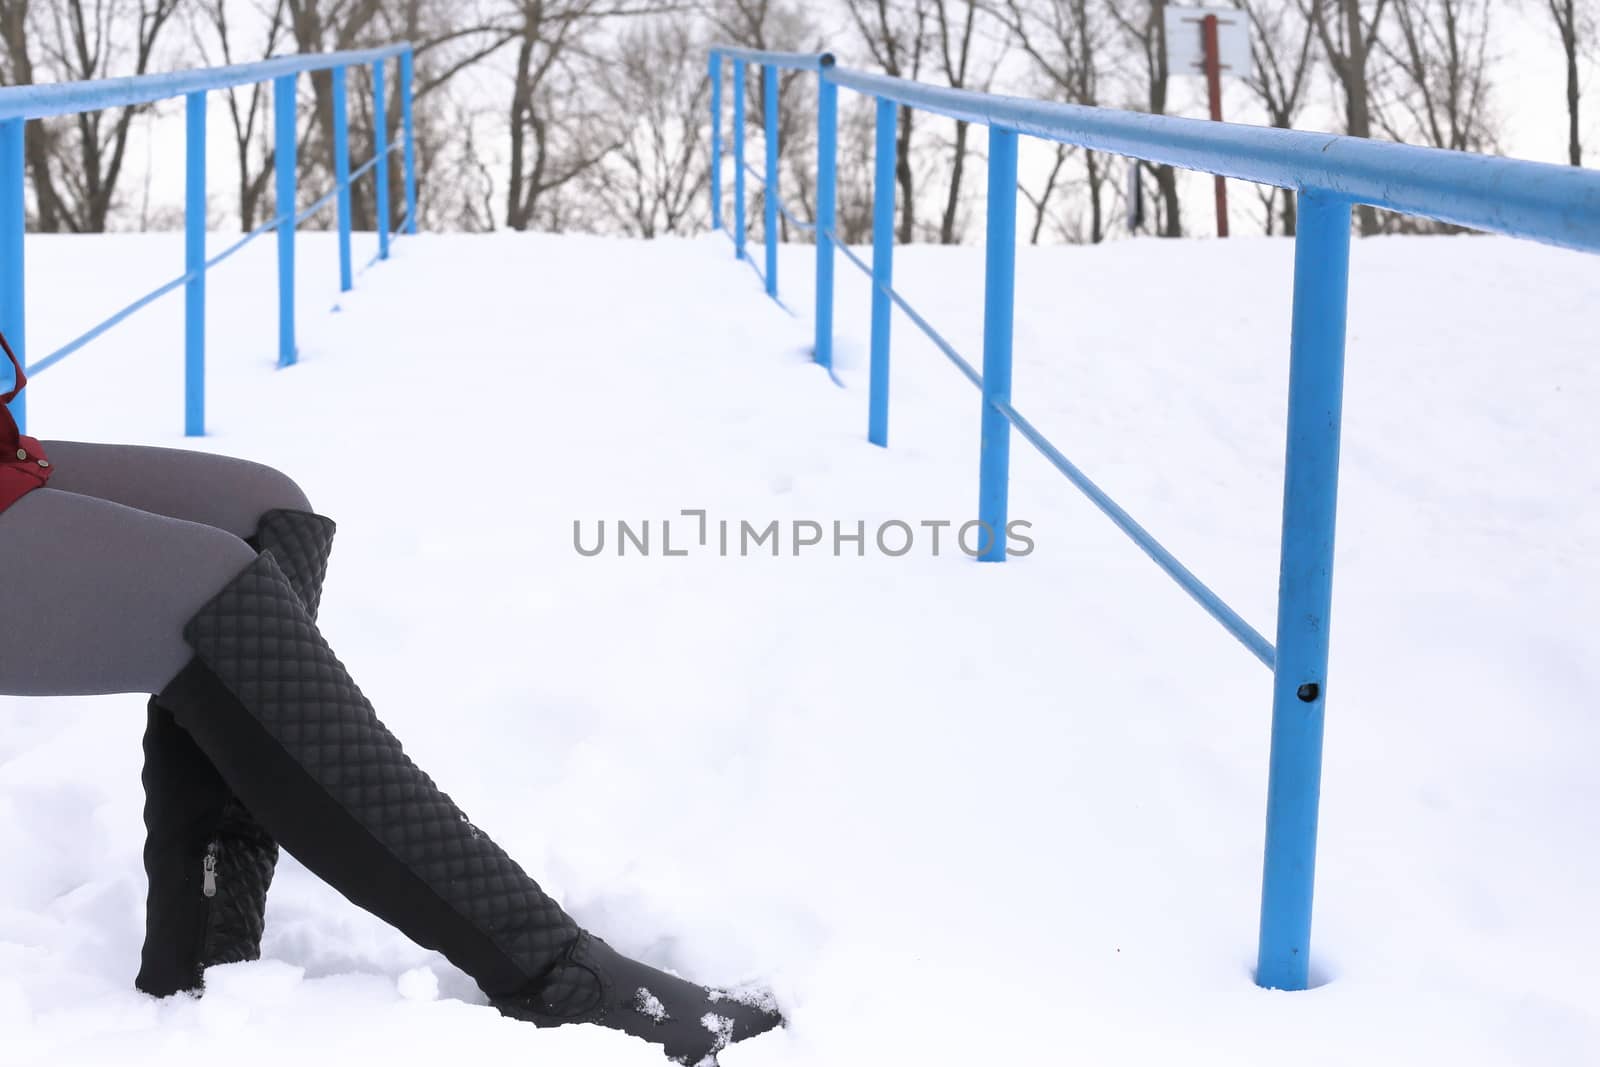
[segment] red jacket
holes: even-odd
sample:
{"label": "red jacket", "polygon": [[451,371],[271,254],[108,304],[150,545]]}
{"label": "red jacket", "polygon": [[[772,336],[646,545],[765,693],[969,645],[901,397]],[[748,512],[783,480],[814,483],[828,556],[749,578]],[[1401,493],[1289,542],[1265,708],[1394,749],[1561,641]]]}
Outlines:
{"label": "red jacket", "polygon": [[42,486],[48,481],[53,470],[37,439],[21,435],[6,405],[23,389],[27,380],[20,362],[1,334],[0,346],[15,369],[15,381],[12,390],[0,395],[0,512],[4,510],[26,493]]}

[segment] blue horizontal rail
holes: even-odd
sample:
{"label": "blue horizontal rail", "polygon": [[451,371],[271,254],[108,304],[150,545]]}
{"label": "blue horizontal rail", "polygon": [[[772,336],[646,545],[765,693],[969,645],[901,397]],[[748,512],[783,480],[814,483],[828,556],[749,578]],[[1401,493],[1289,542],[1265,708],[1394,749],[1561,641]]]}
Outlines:
{"label": "blue horizontal rail", "polygon": [[712,56],[739,62],[755,63],[767,67],[808,71],[819,71],[832,67],[835,61],[831,53],[807,53],[758,50],[740,47],[718,45],[712,52]]}
{"label": "blue horizontal rail", "polygon": [[[1600,172],[1330,135],[1102,109],[940,87],[836,66],[828,54],[769,53],[720,47],[713,49],[713,224],[721,228],[721,66],[734,60],[735,249],[744,258],[744,76],[749,64],[762,65],[768,87],[775,67],[818,73],[816,361],[831,369],[834,251],[869,275],[872,287],[868,440],[887,446],[891,309],[897,306],[982,393],[978,514],[993,535],[980,560],[1004,560],[1009,486],[1009,435],[1013,427],[1205,610],[1274,674],[1256,982],[1272,988],[1307,988],[1327,675],[1352,210],[1357,203],[1590,253],[1600,252]],[[1289,359],[1289,394],[1276,634],[1270,642],[1179,561],[1014,407],[1010,396],[1015,278],[1017,136],[1024,135],[1293,190],[1299,207]],[[893,288],[896,127],[901,106],[990,127],[982,370],[976,368]],[[840,242],[834,227],[837,138],[836,91],[842,86],[875,100],[873,250],[870,264]],[[782,209],[775,181],[775,123],[768,121],[767,167],[766,182],[768,264],[775,263],[774,211]],[[775,278],[769,270],[766,290],[776,298]]]}
{"label": "blue horizontal rail", "polygon": [[140,105],[200,92],[218,90],[272,81],[282,77],[337,68],[375,64],[410,53],[412,44],[404,42],[373,49],[285,56],[229,66],[85,81],[0,87],[0,120],[15,118],[34,119],[108,108]]}
{"label": "blue horizontal rail", "polygon": [[[0,329],[26,362],[24,229],[25,225],[25,123],[30,120],[108,107],[133,106],[182,95],[186,105],[185,272],[143,295],[26,368],[31,375],[47,370],[150,304],[179,288],[185,289],[185,433],[193,436],[205,433],[205,284],[207,272],[268,231],[278,234],[279,365],[288,366],[297,360],[294,313],[296,228],[331,203],[337,201],[341,290],[352,288],[350,186],[377,169],[379,258],[387,258],[390,232],[386,162],[391,153],[403,154],[405,209],[398,232],[415,233],[415,185],[411,93],[413,54],[408,42],[375,49],[283,57],[232,66],[93,81],[0,88]],[[279,208],[275,217],[208,258],[206,253],[206,95],[209,91],[272,81],[275,144],[275,191]],[[296,79],[300,73],[329,70],[333,85],[335,186],[306,207],[297,211]],[[371,67],[378,143],[374,156],[352,172],[349,168],[346,72],[351,65]],[[402,139],[386,144],[387,101],[382,70],[389,59],[399,61]],[[19,426],[26,426],[25,399],[19,395],[10,406]]]}
{"label": "blue horizontal rail", "polygon": [[948,117],[1148,161],[1290,189],[1313,188],[1344,200],[1477,229],[1590,252],[1600,251],[1600,171],[1341,136],[1088,107],[946,88],[831,66],[820,74],[824,79],[859,92]]}

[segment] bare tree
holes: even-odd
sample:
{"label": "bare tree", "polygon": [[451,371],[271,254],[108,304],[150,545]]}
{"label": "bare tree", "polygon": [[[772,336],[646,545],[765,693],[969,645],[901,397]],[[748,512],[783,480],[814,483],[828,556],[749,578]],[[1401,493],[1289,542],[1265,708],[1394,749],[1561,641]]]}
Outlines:
{"label": "bare tree", "polygon": [[[822,41],[813,6],[796,0],[718,0],[710,9],[711,28],[719,42],[760,50],[821,52]],[[778,80],[778,124],[776,132],[781,195],[804,218],[815,221],[814,173],[810,164],[815,143],[815,80],[796,71],[780,70]],[[754,65],[749,65],[745,84],[747,129],[767,137],[762,74]],[[764,218],[765,187],[752,190],[746,217],[758,223]],[[785,239],[790,235],[787,220],[780,215],[779,228]]]}
{"label": "bare tree", "polygon": [[[385,43],[384,0],[286,0],[290,33],[297,50],[302,53],[344,50]],[[301,175],[331,175],[334,132],[331,71],[314,71],[309,77],[313,101],[313,121],[297,160]],[[377,144],[368,72],[350,71],[349,94],[351,105],[349,136],[353,158],[369,158]],[[351,187],[351,216],[354,229],[369,230],[377,228],[374,178]],[[386,130],[392,137],[396,117],[392,115]],[[391,187],[390,205],[398,200]]]}
{"label": "bare tree", "polygon": [[870,99],[847,93],[840,101],[838,140],[836,211],[836,231],[844,244],[857,245],[870,242],[872,233],[874,181],[873,158],[875,131],[875,106]]}
{"label": "bare tree", "polygon": [[[524,231],[538,219],[541,199],[590,170],[614,147],[613,143],[601,143],[589,135],[600,127],[600,121],[583,98],[583,79],[573,66],[584,57],[575,45],[603,9],[600,0],[523,0],[518,9],[517,47],[508,120],[510,144],[510,169],[506,200],[506,225]],[[549,224],[559,216],[551,215],[544,220]]]}
{"label": "bare tree", "polygon": [[685,16],[663,16],[624,30],[601,74],[602,88],[615,129],[616,150],[588,173],[593,193],[623,233],[646,238],[696,229],[695,210],[709,181],[705,145],[700,133],[709,95],[704,43]]}
{"label": "bare tree", "polygon": [[[6,32],[20,35],[11,57],[14,75],[33,80],[37,72],[27,49],[30,42],[39,44],[39,59],[58,80],[85,80],[148,72],[156,53],[157,44],[181,0],[48,0],[30,11],[27,2],[13,2],[5,16]],[[149,106],[91,111],[30,124],[40,129],[27,147],[34,181],[41,229],[65,228],[77,232],[103,232],[119,197],[117,192],[134,118]]]}
{"label": "bare tree", "polygon": [[1487,47],[1490,36],[1490,0],[1392,0],[1392,32],[1379,38],[1379,44],[1390,61],[1389,76],[1393,106],[1378,113],[1385,132],[1396,140],[1419,141],[1433,147],[1463,151],[1491,151],[1495,140],[1488,104],[1490,90]]}
{"label": "bare tree", "polygon": [[1581,166],[1583,157],[1580,133],[1580,90],[1579,64],[1582,53],[1593,46],[1597,33],[1596,12],[1590,0],[1544,0],[1561,40],[1566,68],[1566,102],[1569,124],[1568,154],[1570,165]]}
{"label": "bare tree", "polygon": [[[1045,79],[1048,93],[1058,99],[1085,106],[1099,106],[1101,71],[1110,37],[1103,6],[1096,0],[1004,0],[1001,14],[1014,41],[1032,61],[1038,73]],[[1090,214],[1086,237],[1090,243],[1101,243],[1107,231],[1104,202],[1106,180],[1109,174],[1108,160],[1102,153],[1084,149],[1082,153]],[[1066,158],[1073,153],[1058,145],[1042,194],[1036,198],[1025,191],[1036,212],[1031,240],[1038,242],[1050,196],[1055,192]]]}
{"label": "bare tree", "polygon": [[1041,191],[1036,195],[1029,190],[1027,186],[1019,181],[1019,190],[1034,209],[1034,221],[1030,229],[1029,243],[1035,245],[1039,243],[1051,198],[1057,187],[1067,158],[1071,151],[1071,147],[1057,142],[1053,147],[1053,163],[1047,174]]}
{"label": "bare tree", "polygon": [[[846,0],[849,13],[872,61],[889,76],[913,79],[919,78],[929,43],[929,0]],[[899,186],[900,216],[898,239],[904,244],[914,238],[916,212],[915,191],[916,181],[911,157],[914,111],[907,106],[899,110],[897,129],[896,178]]]}
{"label": "bare tree", "polygon": [[[230,87],[225,91],[238,171],[238,210],[241,229],[247,232],[254,229],[273,171],[275,152],[266,142],[268,94],[268,84],[256,83],[247,87]],[[192,36],[201,60],[207,64],[232,64],[240,61],[237,38],[239,29],[232,16],[238,6],[226,0],[201,0],[195,7]],[[264,6],[257,10],[267,21],[256,59],[273,54],[286,28],[284,0],[274,0],[269,9]]]}
{"label": "bare tree", "polygon": [[[55,190],[51,167],[61,128],[60,122],[33,121],[25,124],[25,153],[27,170],[35,189],[37,229],[44,232],[56,232],[63,228],[66,209]],[[29,48],[33,35],[30,25],[34,13],[29,0],[0,0],[0,43],[4,47],[5,83],[15,85],[32,84],[35,80],[34,64]]]}
{"label": "bare tree", "polygon": [[[1147,92],[1147,110],[1152,114],[1165,114],[1169,81],[1165,28],[1166,0],[1147,0],[1137,3],[1111,3],[1109,12],[1121,28],[1141,66]],[[1181,237],[1183,233],[1176,173],[1172,166],[1150,164],[1147,168],[1155,179],[1162,206],[1160,234],[1166,237]]]}
{"label": "bare tree", "polygon": [[[1388,0],[1371,0],[1364,9],[1362,0],[1299,0],[1305,15],[1314,25],[1341,91],[1348,136],[1370,137],[1372,132],[1371,77],[1370,63]],[[1362,235],[1374,235],[1380,230],[1376,210],[1367,204],[1356,208]]]}
{"label": "bare tree", "polygon": [[467,107],[457,107],[447,123],[459,136],[439,144],[439,156],[433,168],[438,177],[435,187],[449,192],[430,208],[436,223],[443,228],[473,233],[495,231],[497,222],[496,187],[492,169],[479,146],[475,114]]}
{"label": "bare tree", "polygon": [[[1290,129],[1304,106],[1315,65],[1315,28],[1311,19],[1296,5],[1266,0],[1234,0],[1234,5],[1248,14],[1251,25],[1252,74],[1245,83],[1265,109],[1271,127]],[[1292,192],[1265,186],[1266,228],[1269,235],[1273,233],[1274,206],[1281,203],[1282,234],[1294,237],[1297,228],[1296,199]]]}
{"label": "bare tree", "polygon": [[[982,73],[974,77],[974,48],[980,5],[976,0],[931,0],[935,15],[937,50],[941,70],[948,85],[960,89],[975,87],[986,91],[992,83],[998,60],[986,64]],[[939,240],[941,244],[953,244],[959,241],[958,218],[961,201],[961,190],[968,150],[969,122],[956,119],[950,176],[945,205],[940,223]]]}

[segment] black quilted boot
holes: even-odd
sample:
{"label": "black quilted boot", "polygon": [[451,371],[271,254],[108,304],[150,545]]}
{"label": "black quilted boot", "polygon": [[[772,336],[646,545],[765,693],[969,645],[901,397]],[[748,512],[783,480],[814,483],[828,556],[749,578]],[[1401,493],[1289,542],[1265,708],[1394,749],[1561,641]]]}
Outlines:
{"label": "black quilted boot", "polygon": [[473,978],[503,1013],[546,1026],[589,1021],[662,1045],[667,1055],[687,1065],[708,1062],[727,1044],[782,1024],[768,998],[709,990],[625,958],[582,930],[408,758],[329,648],[272,553],[263,553],[191,621],[184,634],[197,656],[157,698],[192,737],[234,793],[296,858],[359,906],[391,923],[418,944],[437,950]]}
{"label": "black quilted boot", "polygon": [[[146,939],[135,984],[140,990],[159,997],[199,989],[207,966],[259,959],[266,899],[278,857],[278,845],[229,788],[187,732],[180,727],[158,697],[148,705],[144,771],[146,839],[144,859],[148,882]],[[332,520],[306,512],[277,509],[264,514],[249,544],[259,551],[271,551],[309,615],[316,617],[335,526]]]}

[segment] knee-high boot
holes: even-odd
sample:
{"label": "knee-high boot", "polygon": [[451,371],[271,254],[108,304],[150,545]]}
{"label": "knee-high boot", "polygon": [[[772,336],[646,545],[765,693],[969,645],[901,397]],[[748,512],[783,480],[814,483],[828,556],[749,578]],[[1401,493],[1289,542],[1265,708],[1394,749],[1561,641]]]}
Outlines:
{"label": "knee-high boot", "polygon": [[158,697],[235,793],[278,842],[351,901],[386,920],[421,945],[437,950],[478,982],[501,1012],[545,1026],[590,1021],[660,1044],[670,1058],[699,1064],[728,1044],[782,1023],[768,999],[705,988],[626,958],[581,928],[408,758],[329,647],[272,554],[264,552],[191,621],[184,634],[197,656]]}
{"label": "knee-high boot", "polygon": [[[212,965],[258,959],[264,927],[265,902],[278,857],[278,845],[233,792],[158,697],[148,703],[144,771],[146,841],[143,855],[148,881],[146,932],[136,987],[157,997],[201,988],[204,969]],[[265,513],[248,543],[258,551],[271,551],[310,618],[316,617],[335,529],[333,520],[303,511],[276,509]]]}

